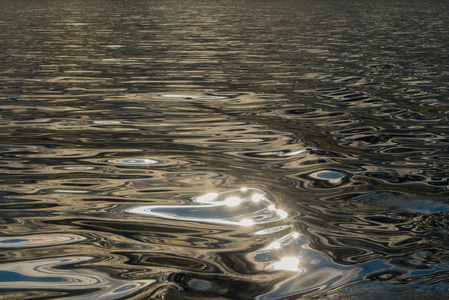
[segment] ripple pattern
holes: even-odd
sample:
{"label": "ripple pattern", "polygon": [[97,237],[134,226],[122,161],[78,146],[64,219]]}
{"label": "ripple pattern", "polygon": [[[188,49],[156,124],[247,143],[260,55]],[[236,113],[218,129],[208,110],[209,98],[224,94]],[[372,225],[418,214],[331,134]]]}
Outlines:
{"label": "ripple pattern", "polygon": [[448,244],[449,79],[449,16],[445,1],[328,1],[233,1],[84,1],[15,1],[3,1],[0,13],[0,213],[0,297],[30,299],[238,299],[355,298],[436,298],[447,295]]}

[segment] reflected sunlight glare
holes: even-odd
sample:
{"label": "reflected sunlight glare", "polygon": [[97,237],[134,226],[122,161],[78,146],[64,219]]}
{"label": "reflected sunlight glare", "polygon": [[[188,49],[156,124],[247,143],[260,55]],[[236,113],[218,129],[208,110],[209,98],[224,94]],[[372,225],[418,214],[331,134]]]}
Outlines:
{"label": "reflected sunlight glare", "polygon": [[229,207],[234,207],[240,205],[242,201],[242,199],[238,197],[230,197],[225,200],[225,204]]}
{"label": "reflected sunlight glare", "polygon": [[288,213],[285,211],[281,209],[277,209],[275,205],[274,204],[269,206],[268,205],[268,209],[271,211],[272,211],[276,212],[281,219],[284,219],[288,217]]}
{"label": "reflected sunlight glare", "polygon": [[251,199],[254,202],[258,202],[264,198],[264,195],[262,194],[257,193],[253,194],[253,195]]}
{"label": "reflected sunlight glare", "polygon": [[240,225],[245,226],[251,226],[255,224],[253,220],[245,218],[246,219],[242,219],[240,222]]}
{"label": "reflected sunlight glare", "polygon": [[301,268],[299,266],[300,261],[299,257],[283,257],[280,261],[273,263],[272,268],[275,270],[282,270],[293,271],[298,272],[296,271],[301,271]]}
{"label": "reflected sunlight glare", "polygon": [[276,209],[276,213],[278,214],[281,219],[284,219],[288,217],[288,213],[285,211],[281,209]]}
{"label": "reflected sunlight glare", "polygon": [[212,201],[216,199],[218,195],[218,193],[209,193],[198,197],[194,199],[196,201],[194,202],[203,203],[207,203]]}
{"label": "reflected sunlight glare", "polygon": [[270,244],[270,245],[266,247],[266,250],[279,249],[281,248],[281,246],[280,242],[276,241]]}
{"label": "reflected sunlight glare", "polygon": [[238,190],[234,190],[217,193],[210,193],[193,198],[193,202],[200,204],[198,205],[155,205],[136,207],[126,211],[129,213],[147,216],[183,221],[209,223],[227,225],[249,226],[254,225],[266,224],[283,220],[288,217],[288,213],[281,209],[277,209],[274,203],[267,198],[264,192],[258,189],[250,188],[243,188]]}

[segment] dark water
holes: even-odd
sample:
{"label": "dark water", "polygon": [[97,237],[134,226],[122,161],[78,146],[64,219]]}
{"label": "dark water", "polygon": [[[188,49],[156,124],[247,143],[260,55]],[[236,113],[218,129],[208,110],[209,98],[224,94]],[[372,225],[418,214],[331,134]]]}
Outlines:
{"label": "dark water", "polygon": [[1,1],[0,21],[0,136],[0,299],[290,299],[309,298],[364,299],[445,298],[449,284],[449,122],[449,15],[446,1],[79,1]]}

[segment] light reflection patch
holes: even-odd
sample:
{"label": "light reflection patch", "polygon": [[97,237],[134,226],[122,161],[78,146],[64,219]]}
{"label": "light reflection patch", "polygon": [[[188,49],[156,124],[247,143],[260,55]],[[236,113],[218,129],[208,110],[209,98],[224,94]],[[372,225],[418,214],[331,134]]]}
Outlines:
{"label": "light reflection patch", "polygon": [[305,271],[299,266],[301,255],[303,248],[300,239],[300,235],[298,232],[294,231],[275,240],[260,250],[254,252],[250,259],[260,270],[282,270],[300,272]]}
{"label": "light reflection patch", "polygon": [[219,193],[210,193],[194,198],[193,201],[201,205],[163,206],[146,206],[138,207],[128,210],[128,213],[146,216],[184,221],[210,223],[223,225],[248,226],[276,222],[284,219],[288,217],[288,213],[281,209],[277,209],[274,203],[268,199],[263,191],[251,188],[241,188],[243,189]]}
{"label": "light reflection patch", "polygon": [[300,261],[301,260],[297,257],[284,257],[279,261],[273,263],[272,268],[275,270],[284,270],[298,272],[303,270],[299,267]]}
{"label": "light reflection patch", "polygon": [[148,165],[160,163],[158,161],[149,159],[128,158],[127,158],[123,159],[110,160],[110,162],[118,164],[131,165]]}

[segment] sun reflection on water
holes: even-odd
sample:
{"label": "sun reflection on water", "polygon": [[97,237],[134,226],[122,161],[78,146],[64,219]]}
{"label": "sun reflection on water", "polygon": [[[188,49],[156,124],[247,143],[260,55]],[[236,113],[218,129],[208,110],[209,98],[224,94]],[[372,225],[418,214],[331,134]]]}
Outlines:
{"label": "sun reflection on water", "polygon": [[294,272],[302,271],[302,270],[299,266],[300,262],[300,258],[298,257],[283,257],[280,261],[273,263],[272,268],[275,270],[279,270],[296,271]]}
{"label": "sun reflection on water", "polygon": [[197,203],[197,205],[171,205],[163,206],[159,205],[135,207],[127,211],[129,213],[144,216],[193,222],[220,224],[221,225],[246,226],[265,224],[280,221],[288,217],[288,213],[284,210],[277,208],[275,204],[267,198],[266,194],[262,191],[257,189],[244,187],[246,188],[218,193],[212,192],[193,198],[193,202]]}
{"label": "sun reflection on water", "polygon": [[[232,239],[240,245],[250,246],[254,242],[257,247],[255,251],[254,248],[243,256],[230,254],[229,260],[240,261],[235,265],[247,265],[252,270],[260,272],[277,272],[281,271],[294,272],[294,276],[302,276],[305,271],[305,267],[301,265],[304,250],[303,246],[305,242],[302,235],[294,229],[293,225],[287,221],[289,216],[287,211],[278,207],[277,203],[270,199],[270,195],[259,189],[244,187],[236,190],[220,192],[211,192],[192,198],[192,205],[152,205],[137,207],[127,210],[128,213],[144,217],[159,218],[188,222],[193,225],[197,223],[205,223],[232,226],[231,232],[246,228],[237,235],[232,234]],[[229,245],[223,244],[223,249]]]}
{"label": "sun reflection on water", "polygon": [[243,200],[238,197],[230,197],[225,200],[225,204],[229,207],[234,207],[240,205],[242,201]]}
{"label": "sun reflection on water", "polygon": [[208,203],[216,199],[218,195],[218,193],[210,193],[203,195],[196,198],[195,201],[195,202],[200,203]]}
{"label": "sun reflection on water", "polygon": [[245,226],[249,226],[254,225],[254,221],[250,219],[243,219],[240,221],[240,225]]}

